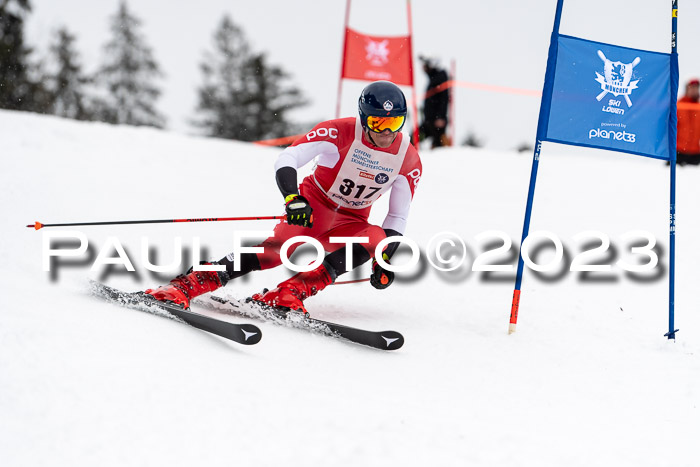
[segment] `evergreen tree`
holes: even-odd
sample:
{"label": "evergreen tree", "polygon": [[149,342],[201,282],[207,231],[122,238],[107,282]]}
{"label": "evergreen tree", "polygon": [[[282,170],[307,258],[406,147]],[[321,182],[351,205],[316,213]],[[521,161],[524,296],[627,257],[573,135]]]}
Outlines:
{"label": "evergreen tree", "polygon": [[166,119],[155,109],[155,102],[161,94],[160,89],[153,84],[154,80],[162,75],[159,67],[153,56],[151,48],[145,44],[145,38],[138,32],[142,22],[128,11],[126,2],[121,0],[117,13],[110,19],[110,30],[113,38],[105,45],[105,61],[98,74],[99,81],[107,86],[108,95],[100,105],[98,111],[101,119],[109,123],[163,127]]}
{"label": "evergreen tree", "polygon": [[92,81],[89,77],[83,74],[75,46],[75,37],[66,28],[62,28],[56,32],[56,42],[49,48],[56,67],[55,74],[47,77],[51,84],[52,104],[52,113],[64,117],[81,120],[93,120],[93,115],[89,108],[88,99],[85,92],[85,87]]}
{"label": "evergreen tree", "polygon": [[225,14],[214,34],[214,53],[207,52],[200,66],[204,83],[198,90],[199,100],[197,111],[201,118],[194,123],[211,136],[247,141],[251,141],[288,135],[291,127],[286,118],[286,111],[302,105],[301,93],[293,87],[284,87],[283,82],[288,76],[280,67],[268,65],[264,54],[251,54],[249,45],[242,30],[233,22],[229,16]]}
{"label": "evergreen tree", "polygon": [[24,40],[24,15],[31,11],[31,5],[29,0],[0,0],[0,108],[16,110],[45,111],[48,105],[46,92],[42,85],[40,80],[34,80],[31,72],[35,67],[28,61],[33,49],[26,47]]}
{"label": "evergreen tree", "polygon": [[268,65],[264,54],[256,54],[249,60],[246,74],[250,76],[251,84],[247,101],[249,135],[253,141],[288,136],[296,131],[286,117],[289,110],[306,105],[301,92],[297,87],[287,86],[283,84],[290,76],[278,66]]}
{"label": "evergreen tree", "polygon": [[465,146],[477,148],[483,147],[483,141],[478,137],[474,131],[470,130],[463,141],[462,145]]}
{"label": "evergreen tree", "polygon": [[241,70],[246,66],[249,54],[249,47],[242,31],[238,26],[234,24],[229,16],[225,14],[213,36],[214,53],[205,52],[205,56],[200,66],[204,83],[198,90],[199,100],[197,110],[202,119],[195,121],[195,125],[204,129],[207,135],[231,139],[248,140],[244,114],[242,110],[246,94],[245,84]]}

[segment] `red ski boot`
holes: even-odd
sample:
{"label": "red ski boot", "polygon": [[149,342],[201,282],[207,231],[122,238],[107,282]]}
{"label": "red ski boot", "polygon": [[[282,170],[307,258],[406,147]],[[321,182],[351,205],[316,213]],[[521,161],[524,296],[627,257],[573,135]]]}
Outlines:
{"label": "red ski boot", "polygon": [[178,276],[171,280],[169,284],[162,286],[155,290],[151,289],[147,289],[145,293],[151,295],[156,299],[160,301],[170,302],[189,308],[190,304],[190,300],[205,293],[213,291],[226,284],[217,271],[194,271],[191,269],[187,274]]}
{"label": "red ski boot", "polygon": [[275,289],[259,294],[254,294],[251,298],[255,301],[260,302],[269,306],[280,308],[288,308],[292,310],[302,311],[305,315],[308,313],[303,304],[303,300],[317,293],[335,281],[335,275],[323,265],[312,271],[299,273],[287,280],[279,284]]}

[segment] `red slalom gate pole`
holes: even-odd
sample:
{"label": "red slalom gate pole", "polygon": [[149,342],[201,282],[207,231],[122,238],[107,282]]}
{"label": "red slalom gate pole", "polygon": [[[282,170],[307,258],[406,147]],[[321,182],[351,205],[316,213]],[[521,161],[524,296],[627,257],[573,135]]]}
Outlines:
{"label": "red slalom gate pole", "polygon": [[[449,99],[449,115],[450,137],[450,146],[454,147],[456,146],[455,139],[455,130],[456,126],[455,119],[455,107],[454,103],[455,99],[454,94],[455,90],[450,88]],[[454,58],[451,60],[450,73],[451,73],[450,80],[454,82],[456,79],[456,62]]]}
{"label": "red slalom gate pole", "polygon": [[408,31],[410,54],[409,52],[410,62],[411,88],[413,102],[412,105],[414,135],[415,139],[413,143],[415,148],[418,149],[420,140],[419,131],[419,126],[418,122],[419,118],[417,108],[416,94],[415,87],[416,86],[414,73],[413,58],[413,38],[412,17],[411,4],[410,0],[407,0],[406,4],[407,8],[407,13]]}
{"label": "red slalom gate pole", "polygon": [[348,27],[349,23],[349,18],[351,6],[351,0],[346,0],[346,6],[344,26],[343,37],[343,43],[341,57],[341,69],[338,87],[337,101],[336,106],[336,119],[340,118],[341,102],[342,90],[342,86],[345,73],[345,56],[347,44]]}
{"label": "red slalom gate pole", "polygon": [[91,222],[69,223],[64,223],[44,224],[40,222],[36,222],[25,226],[37,230],[46,227],[63,227],[86,226],[109,225],[145,224],[167,223],[190,222],[210,222],[233,221],[260,220],[283,220],[287,218],[284,214],[280,216],[262,216],[240,217],[206,218],[177,219],[157,220],[138,220],[116,221]]}

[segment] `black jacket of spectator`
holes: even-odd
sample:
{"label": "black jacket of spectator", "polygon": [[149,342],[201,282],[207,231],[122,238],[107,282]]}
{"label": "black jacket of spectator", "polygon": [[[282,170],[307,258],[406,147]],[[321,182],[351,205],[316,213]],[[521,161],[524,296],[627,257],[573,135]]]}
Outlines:
{"label": "black jacket of spectator", "polygon": [[[447,120],[449,97],[449,92],[447,89],[431,95],[425,99],[424,106],[424,117],[426,121],[432,122],[438,119],[443,119]],[[427,93],[432,93],[435,88],[448,81],[448,76],[445,70],[430,67],[426,65],[425,70],[429,80]]]}

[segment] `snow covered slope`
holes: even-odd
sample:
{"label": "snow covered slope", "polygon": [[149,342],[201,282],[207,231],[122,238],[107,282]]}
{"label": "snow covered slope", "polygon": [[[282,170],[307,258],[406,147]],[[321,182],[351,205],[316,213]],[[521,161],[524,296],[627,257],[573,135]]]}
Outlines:
{"label": "snow covered slope", "polygon": [[[594,229],[610,236],[616,255],[593,258],[602,261],[633,258],[620,235],[640,229],[655,235],[662,254],[657,276],[643,281],[616,269],[606,275],[567,272],[541,277],[526,269],[517,334],[506,335],[514,275],[470,272],[470,264],[484,245],[474,237],[487,230],[501,230],[518,243],[532,156],[461,148],[422,151],[424,174],[413,205],[407,234],[425,250],[433,234],[452,231],[468,244],[467,266],[451,273],[440,273],[426,263],[383,292],[365,283],[333,286],[306,302],[315,317],[375,330],[394,329],[403,332],[407,344],[398,352],[386,353],[295,330],[257,322],[265,334],[260,344],[245,348],[163,318],[99,302],[85,293],[87,278],[96,278],[132,291],[166,282],[169,275],[145,270],[140,237],[148,236],[160,264],[172,260],[175,236],[187,247],[199,236],[205,258],[219,258],[231,250],[234,230],[272,229],[271,221],[98,227],[82,227],[94,256],[110,236],[119,238],[137,271],[127,274],[122,269],[90,271],[94,257],[42,272],[42,238],[49,229],[36,232],[25,224],[131,219],[279,215],[282,207],[271,167],[279,150],[139,128],[117,127],[0,110],[2,217],[0,252],[0,462],[3,466],[272,465],[687,466],[698,465],[694,441],[700,432],[700,318],[694,292],[700,255],[694,242],[700,235],[700,169],[678,168],[677,342],[663,338],[667,326],[668,170],[662,162],[625,155],[550,146],[543,149],[531,231],[549,230],[563,241],[569,260],[581,249],[574,235]],[[220,294],[244,297],[291,275],[279,268],[232,281]],[[382,203],[372,217],[380,223],[387,206]],[[537,261],[545,263],[552,250],[545,250]],[[246,318],[216,315],[239,323]]]}

